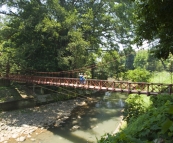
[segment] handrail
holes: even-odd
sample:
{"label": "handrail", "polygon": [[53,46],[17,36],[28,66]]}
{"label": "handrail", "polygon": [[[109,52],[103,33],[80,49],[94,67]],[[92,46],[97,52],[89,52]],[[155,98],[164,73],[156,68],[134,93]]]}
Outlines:
{"label": "handrail", "polygon": [[55,77],[48,77],[29,75],[21,75],[17,74],[17,75],[12,74],[7,77],[3,77],[12,81],[22,82],[26,82],[36,84],[42,84],[54,86],[65,86],[89,89],[100,90],[111,91],[115,92],[119,92],[134,93],[140,94],[155,95],[160,94],[162,93],[171,94],[173,93],[172,88],[173,84],[155,83],[139,82],[119,81],[100,80],[94,79],[87,79],[85,84],[80,84],[79,78],[75,78]]}

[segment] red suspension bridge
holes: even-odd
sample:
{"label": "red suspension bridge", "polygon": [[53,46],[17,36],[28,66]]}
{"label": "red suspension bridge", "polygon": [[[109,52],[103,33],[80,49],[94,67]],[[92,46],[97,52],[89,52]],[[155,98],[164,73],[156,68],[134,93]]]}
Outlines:
{"label": "red suspension bridge", "polygon": [[101,80],[91,79],[87,79],[85,84],[80,84],[79,78],[75,78],[55,77],[47,77],[41,76],[23,75],[13,74],[15,75],[10,74],[12,75],[8,75],[8,77],[3,77],[6,79],[11,80],[9,81],[22,82],[36,84],[42,85],[59,86],[63,86],[77,88],[90,89],[95,90],[99,90],[117,92],[124,92],[130,94],[130,93],[143,94],[149,95],[166,94],[172,94],[173,92],[172,87],[173,89],[173,85],[171,84],[155,83],[137,82],[117,81]]}

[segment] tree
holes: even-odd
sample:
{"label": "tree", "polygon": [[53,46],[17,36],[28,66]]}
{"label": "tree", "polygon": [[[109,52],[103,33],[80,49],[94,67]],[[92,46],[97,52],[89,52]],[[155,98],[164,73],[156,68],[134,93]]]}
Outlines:
{"label": "tree", "polygon": [[134,64],[133,64],[135,68],[138,68],[147,69],[148,63],[147,65],[148,55],[148,51],[146,50],[140,50],[136,52],[136,55],[134,60]]}
{"label": "tree", "polygon": [[16,62],[21,69],[26,69],[28,68],[40,71],[50,71],[67,70],[71,68],[76,68],[80,65],[76,65],[77,60],[82,64],[83,56],[86,52],[84,47],[87,47],[87,42],[82,39],[82,34],[79,30],[74,28],[76,24],[77,20],[76,12],[73,8],[71,11],[67,11],[59,5],[58,1],[49,1],[45,4],[35,0],[31,1],[26,3],[18,3],[18,17],[11,17],[11,19],[7,25],[3,27],[1,31],[2,35],[2,40],[4,41],[3,48],[7,48],[7,43],[11,42],[13,46],[9,47],[15,49],[16,57],[15,55]]}
{"label": "tree", "polygon": [[[15,63],[14,56],[15,52],[13,48],[10,48],[10,47],[12,44],[10,40],[7,42],[3,41],[2,34],[0,34],[0,74],[3,75],[8,75],[10,71],[11,68],[11,71],[14,71],[18,69],[16,64]],[[3,17],[5,16],[1,16],[0,26],[0,30],[2,30],[5,25],[7,24],[10,19],[9,16]],[[5,44],[6,48],[4,49],[3,47]]]}
{"label": "tree", "polygon": [[123,50],[125,55],[125,66],[126,70],[133,70],[134,69],[134,65],[133,65],[136,53],[132,48],[131,46]]}
{"label": "tree", "polygon": [[137,69],[127,71],[126,76],[127,79],[132,81],[133,82],[148,82],[151,75],[150,74],[146,69],[137,68]]}
{"label": "tree", "polygon": [[116,51],[111,51],[103,53],[101,60],[101,62],[99,62],[97,68],[98,66],[97,71],[98,75],[96,75],[102,79],[105,78],[103,79],[107,79],[109,77],[118,79],[120,78],[120,74],[123,70],[124,72],[124,65],[121,64],[121,59],[119,53]]}
{"label": "tree", "polygon": [[173,23],[172,19],[173,11],[173,1],[171,0],[132,0],[134,4],[134,8],[135,10],[134,14],[135,24],[134,30],[136,35],[135,42],[136,42],[140,45],[146,40],[154,44],[153,45],[151,52],[154,53],[156,57],[165,59],[168,58],[170,52],[171,53],[173,54],[173,47],[172,49],[173,41],[173,26],[172,28]]}
{"label": "tree", "polygon": [[147,70],[151,72],[157,71],[161,72],[159,71],[166,70],[160,60],[153,55],[155,54],[149,53],[148,52],[147,66],[148,64],[147,69]]}
{"label": "tree", "polygon": [[[7,5],[10,11],[0,11],[0,13],[11,16],[9,21],[0,31],[1,35],[1,39],[3,42],[2,48],[6,50],[7,46],[15,51],[14,60],[19,69],[31,69],[39,71],[54,71],[71,70],[92,64],[90,61],[90,52],[98,53],[101,48],[105,50],[119,50],[119,43],[129,46],[133,36],[133,32],[131,32],[132,22],[132,13],[129,11],[132,10],[132,5],[128,0],[123,2],[118,0],[114,2],[103,0],[98,1],[88,0],[76,0],[78,1],[71,0],[67,1],[63,0],[45,0],[47,1],[35,0],[27,1],[23,0],[19,1],[8,0],[4,0],[0,2],[1,5]],[[14,7],[17,11],[12,11]],[[130,9],[126,10],[127,6]]]}

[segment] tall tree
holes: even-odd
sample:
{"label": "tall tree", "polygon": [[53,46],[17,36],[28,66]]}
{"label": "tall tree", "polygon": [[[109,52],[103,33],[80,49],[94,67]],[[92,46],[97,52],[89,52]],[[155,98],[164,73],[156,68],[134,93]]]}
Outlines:
{"label": "tall tree", "polygon": [[103,53],[103,55],[101,61],[98,65],[97,71],[98,73],[98,77],[102,78],[102,76],[105,80],[105,78],[107,79],[109,77],[113,77],[117,79],[121,78],[120,77],[120,73],[124,71],[124,65],[122,65],[120,56],[118,52],[116,51],[111,51]]}
{"label": "tall tree", "polygon": [[[42,71],[49,71],[66,70],[70,68],[72,62],[75,61],[72,57],[76,51],[79,56],[77,58],[76,54],[75,54],[77,62],[79,57],[80,60],[84,54],[80,54],[83,48],[85,48],[87,44],[82,38],[82,34],[79,30],[74,28],[75,24],[77,21],[76,13],[73,9],[67,12],[64,8],[59,5],[58,1],[49,0],[46,4],[36,0],[32,0],[32,1],[19,5],[18,17],[12,17],[10,22],[3,28],[2,32],[4,40],[7,42],[10,40],[13,44],[13,45],[16,50],[16,56],[17,62],[22,69],[29,68]],[[4,43],[4,48],[6,47]]]}
{"label": "tall tree", "polygon": [[[35,70],[44,71],[55,71],[79,68],[85,65],[94,64],[90,62],[90,52],[99,52],[100,48],[108,50],[119,50],[119,43],[124,44],[130,44],[133,33],[129,32],[132,26],[131,14],[132,6],[128,1],[129,0],[123,2],[118,0],[114,2],[103,0],[76,0],[78,1],[70,0],[69,1],[63,0],[45,0],[47,1],[35,0],[27,1],[23,0],[19,1],[11,0],[3,0],[0,5],[6,5],[9,7],[9,11],[0,11],[0,13],[12,16],[8,24],[1,29],[2,39],[4,42],[2,46],[4,48],[10,47],[10,48],[15,50],[14,62],[22,69],[30,68]],[[11,11],[14,7],[17,11]],[[125,8],[129,7],[129,9]]]}
{"label": "tall tree", "polygon": [[133,50],[131,46],[127,48],[126,48],[123,50],[125,55],[125,66],[126,70],[133,70],[134,69],[134,65],[133,65],[136,53],[135,50]]}
{"label": "tall tree", "polygon": [[147,69],[148,65],[147,63],[148,57],[148,51],[146,50],[140,50],[136,52],[136,55],[134,61],[134,67],[136,68]]}
{"label": "tall tree", "polygon": [[173,47],[172,49],[173,43],[173,26],[172,28],[173,22],[172,18],[173,12],[173,1],[171,0],[132,0],[134,4],[134,8],[135,10],[134,14],[135,22],[136,41],[139,45],[143,43],[143,41],[149,40],[147,41],[154,43],[152,50],[156,57],[165,59],[168,58],[170,52],[171,53],[173,54]]}

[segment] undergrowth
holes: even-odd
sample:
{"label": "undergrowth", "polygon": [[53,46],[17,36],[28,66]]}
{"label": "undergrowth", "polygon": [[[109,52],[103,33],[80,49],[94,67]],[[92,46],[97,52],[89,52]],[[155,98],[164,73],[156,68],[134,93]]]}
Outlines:
{"label": "undergrowth", "polygon": [[128,121],[127,127],[123,128],[120,132],[114,135],[110,134],[106,134],[101,137],[97,142],[100,143],[150,143],[159,142],[168,143],[172,143],[173,135],[173,96],[171,95],[165,95],[151,96],[149,97],[145,95],[145,96],[130,95],[128,99],[126,101],[126,106],[124,112],[124,119]]}

